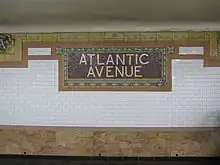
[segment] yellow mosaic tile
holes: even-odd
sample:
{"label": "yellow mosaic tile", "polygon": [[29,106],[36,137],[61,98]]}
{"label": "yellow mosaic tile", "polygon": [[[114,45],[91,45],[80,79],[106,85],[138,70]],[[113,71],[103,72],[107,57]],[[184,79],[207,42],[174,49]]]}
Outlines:
{"label": "yellow mosaic tile", "polygon": [[30,41],[42,41],[42,39],[41,34],[27,34],[27,39]]}
{"label": "yellow mosaic tile", "polygon": [[130,32],[132,33],[127,32],[129,33],[124,33],[124,41],[140,41],[141,39],[141,34],[137,32]]}
{"label": "yellow mosaic tile", "polygon": [[4,61],[11,62],[13,62],[17,60],[16,57],[18,56],[12,55],[5,55],[4,58],[5,58]]}
{"label": "yellow mosaic tile", "polygon": [[48,33],[44,34],[41,34],[42,41],[51,41],[56,42],[58,39],[58,34],[56,33]]}
{"label": "yellow mosaic tile", "polygon": [[58,41],[89,41],[89,34],[87,33],[59,33],[58,36]]}
{"label": "yellow mosaic tile", "polygon": [[141,41],[153,41],[157,40],[157,32],[145,32],[141,33]]}
{"label": "yellow mosaic tile", "polygon": [[23,33],[16,33],[18,34],[13,34],[13,35],[16,39],[23,40],[27,40],[27,34]]}
{"label": "yellow mosaic tile", "polygon": [[[78,42],[109,41],[164,41],[209,41],[210,43],[211,52],[211,56],[220,56],[220,46],[218,46],[217,41],[217,32],[197,32],[190,31],[186,32],[104,32],[99,32],[83,33],[85,32],[79,33],[53,33],[39,34],[41,33],[35,34],[27,34],[23,33],[13,34],[16,39],[22,41],[20,42],[42,41],[55,41],[53,42],[62,41],[69,42],[74,41]],[[10,50],[10,47],[8,53],[12,55],[12,54],[14,54],[13,46]],[[5,57],[0,56],[0,61],[4,61]],[[9,57],[5,58],[10,61],[12,60],[12,57],[7,56]],[[15,60],[17,60],[21,58],[20,56],[16,56]],[[21,49],[22,45],[21,47],[18,49]]]}
{"label": "yellow mosaic tile", "polygon": [[89,41],[104,41],[105,35],[104,31],[102,34],[102,32],[98,33],[99,32],[95,33],[89,33]]}
{"label": "yellow mosaic tile", "polygon": [[174,34],[174,40],[175,40],[178,41],[176,40],[183,41],[189,40],[189,33],[187,32],[174,32],[173,36]]}
{"label": "yellow mosaic tile", "polygon": [[106,32],[105,35],[105,41],[123,41],[124,39],[124,34],[119,32]]}
{"label": "yellow mosaic tile", "polygon": [[174,33],[172,32],[160,32],[158,33],[157,34],[157,40],[170,41],[174,40]]}
{"label": "yellow mosaic tile", "polygon": [[9,45],[7,49],[7,52],[3,55],[13,55],[15,50],[15,49],[14,45]]}
{"label": "yellow mosaic tile", "polygon": [[10,55],[4,55],[5,59],[5,61],[11,62],[15,62],[22,61],[22,48],[21,50],[22,46],[22,41],[20,40],[16,40],[15,42],[15,46],[13,48],[13,53]]}
{"label": "yellow mosaic tile", "polygon": [[84,41],[82,42],[86,41],[84,42],[89,41],[89,33],[73,33],[72,38],[73,36],[74,41],[80,41],[78,42],[82,41]]}
{"label": "yellow mosaic tile", "polygon": [[189,32],[189,36],[190,40],[202,41],[205,40],[205,33],[203,32]]}
{"label": "yellow mosaic tile", "polygon": [[218,37],[216,32],[212,32],[210,42],[210,52],[211,56],[218,56],[219,55],[218,52],[218,48],[217,39]]}
{"label": "yellow mosaic tile", "polygon": [[72,37],[73,39],[72,34],[73,33],[58,33],[58,41],[62,41],[71,40]]}
{"label": "yellow mosaic tile", "polygon": [[211,39],[211,32],[204,32],[205,34],[205,40],[208,41]]}

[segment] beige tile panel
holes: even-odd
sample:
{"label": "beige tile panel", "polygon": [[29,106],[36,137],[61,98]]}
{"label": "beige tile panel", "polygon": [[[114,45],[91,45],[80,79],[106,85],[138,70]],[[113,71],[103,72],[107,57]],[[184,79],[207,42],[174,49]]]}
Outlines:
{"label": "beige tile panel", "polygon": [[106,156],[150,156],[154,155],[161,156],[169,156],[170,154],[170,149],[171,143],[169,134],[163,132],[159,133],[155,132],[95,132],[94,135],[94,147],[95,155],[99,155],[100,154]]}
{"label": "beige tile panel", "polygon": [[159,131],[121,131],[97,131],[68,129],[62,130],[38,130],[24,127],[24,129],[4,129],[0,130],[0,154],[22,154],[24,153],[34,155],[64,155],[77,156],[81,155],[88,156],[95,156],[99,155],[108,156],[185,156],[220,156],[220,147],[219,130],[191,131]]}
{"label": "beige tile panel", "polygon": [[219,156],[220,154],[220,144],[219,133],[218,131],[198,132],[193,132],[189,131],[191,132],[176,132],[172,133],[171,140],[172,138],[171,156],[175,156],[177,154],[180,156]]}
{"label": "beige tile panel", "polygon": [[25,130],[0,130],[0,154],[4,154],[8,153],[13,154],[27,154],[34,155],[40,153],[45,150],[51,147],[56,141],[56,137],[55,132],[51,131],[35,131],[27,130],[23,129]]}

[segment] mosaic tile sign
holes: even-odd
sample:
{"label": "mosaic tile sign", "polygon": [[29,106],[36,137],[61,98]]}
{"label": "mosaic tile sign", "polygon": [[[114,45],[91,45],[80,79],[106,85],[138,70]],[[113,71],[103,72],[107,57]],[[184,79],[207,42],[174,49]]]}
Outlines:
{"label": "mosaic tile sign", "polygon": [[172,47],[106,47],[64,47],[56,48],[56,54],[63,57],[61,61],[62,65],[60,72],[62,73],[62,82],[63,86],[62,89],[67,90],[136,90],[152,90],[156,88],[160,88],[166,86],[167,81],[167,61],[168,56],[172,53],[173,49]]}
{"label": "mosaic tile sign", "polygon": [[12,35],[10,34],[4,34],[0,33],[0,55],[13,55],[14,53],[14,43],[15,41]]}

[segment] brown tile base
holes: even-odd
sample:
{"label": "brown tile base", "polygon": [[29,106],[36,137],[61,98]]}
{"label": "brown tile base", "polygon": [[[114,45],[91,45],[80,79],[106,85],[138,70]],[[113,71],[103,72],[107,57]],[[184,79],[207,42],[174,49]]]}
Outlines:
{"label": "brown tile base", "polygon": [[204,67],[220,67],[220,60],[204,60]]}
{"label": "brown tile base", "polygon": [[23,129],[0,129],[0,154],[17,154],[40,155],[55,155],[78,156],[100,156],[98,155],[107,156],[220,156],[220,129],[182,131],[146,131],[142,130],[132,131],[120,129],[120,131],[110,130],[102,131],[104,130],[76,129],[60,129],[48,130],[50,129],[41,130],[33,129],[29,127],[23,127]]}
{"label": "brown tile base", "polygon": [[21,62],[0,62],[0,68],[28,68],[28,61],[23,61]]}

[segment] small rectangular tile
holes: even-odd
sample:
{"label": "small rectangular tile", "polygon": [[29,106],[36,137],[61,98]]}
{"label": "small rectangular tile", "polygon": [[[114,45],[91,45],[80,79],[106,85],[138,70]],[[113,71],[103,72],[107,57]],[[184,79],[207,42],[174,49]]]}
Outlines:
{"label": "small rectangular tile", "polygon": [[47,34],[46,32],[45,34],[41,34],[42,41],[51,41],[56,42],[58,39],[58,34],[56,33],[49,33]]}
{"label": "small rectangular tile", "polygon": [[174,35],[174,40],[179,41],[184,41],[189,39],[189,33],[187,32],[175,32]]}
{"label": "small rectangular tile", "polygon": [[160,40],[166,41],[170,41],[174,40],[174,32],[158,32],[157,35],[157,39]]}
{"label": "small rectangular tile", "polygon": [[124,33],[124,40],[127,41],[141,41],[141,33],[139,32],[126,32],[128,33]]}
{"label": "small rectangular tile", "polygon": [[192,40],[202,41],[205,40],[205,33],[203,32],[189,32],[189,38]]}
{"label": "small rectangular tile", "polygon": [[28,55],[31,55],[29,56],[34,55],[51,55],[52,52],[50,51],[52,51],[51,48],[28,48]]}
{"label": "small rectangular tile", "polygon": [[105,35],[105,39],[104,37],[105,41],[111,40],[109,41],[123,41],[124,37],[124,34],[119,32],[106,32]]}
{"label": "small rectangular tile", "polygon": [[179,47],[179,54],[182,55],[186,55],[188,54],[193,55],[203,55],[204,53],[204,47]]}
{"label": "small rectangular tile", "polygon": [[157,40],[157,33],[155,32],[142,32],[141,35],[141,40],[144,41],[153,41]]}
{"label": "small rectangular tile", "polygon": [[42,37],[41,34],[36,34],[38,33],[34,34],[27,34],[27,40],[32,41],[42,41]]}
{"label": "small rectangular tile", "polygon": [[94,33],[89,33],[89,40],[92,41],[104,41],[105,35],[105,33],[103,32],[98,32]]}

